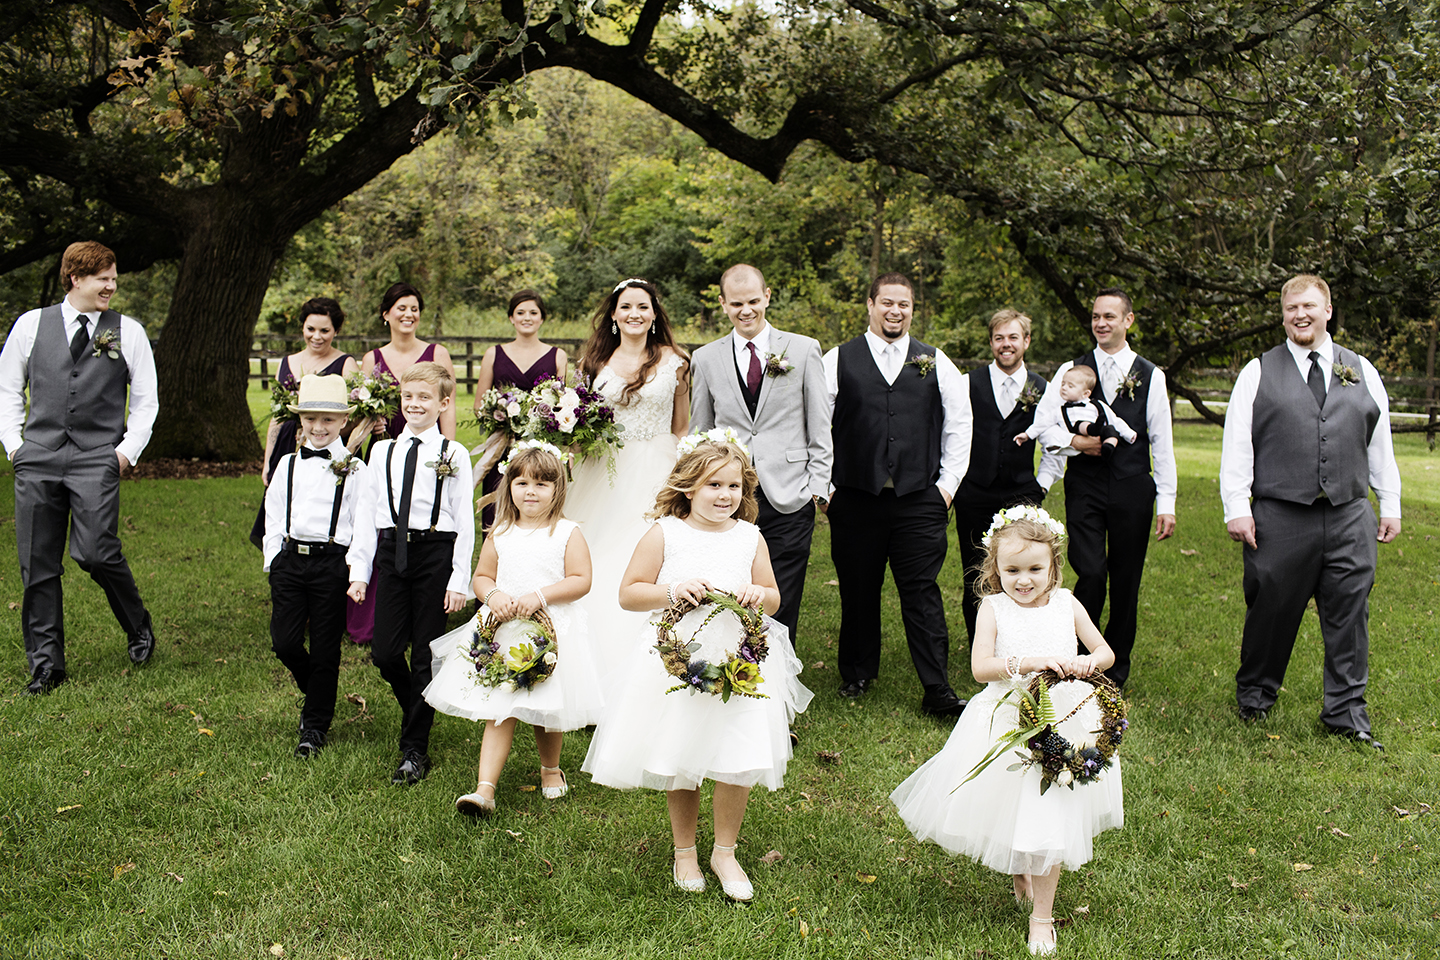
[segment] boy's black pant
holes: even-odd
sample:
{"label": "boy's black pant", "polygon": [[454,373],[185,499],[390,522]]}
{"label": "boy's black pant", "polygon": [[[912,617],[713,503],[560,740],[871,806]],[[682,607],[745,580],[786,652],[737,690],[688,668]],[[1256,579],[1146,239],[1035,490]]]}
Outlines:
{"label": "boy's black pant", "polygon": [[[345,626],[348,576],[344,552],[303,555],[291,549],[283,549],[271,563],[270,580],[272,599],[271,635],[273,652],[291,673],[306,700],[300,716],[302,728],[327,732],[333,719],[337,694],[341,641]],[[308,624],[310,641],[308,653],[304,645]]]}
{"label": "boy's black pant", "polygon": [[378,543],[375,564],[377,570],[375,627],[371,647],[372,659],[395,694],[403,715],[399,748],[426,753],[435,711],[421,695],[432,679],[432,657],[429,643],[445,632],[447,616],[444,609],[444,599],[451,572],[454,540],[413,541],[408,544],[408,565],[405,575],[395,572],[395,540],[382,538]]}

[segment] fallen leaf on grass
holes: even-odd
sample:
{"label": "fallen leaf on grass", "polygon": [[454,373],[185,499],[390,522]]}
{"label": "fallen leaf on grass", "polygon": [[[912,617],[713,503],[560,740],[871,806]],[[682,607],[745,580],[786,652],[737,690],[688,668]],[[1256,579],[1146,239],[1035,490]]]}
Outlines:
{"label": "fallen leaf on grass", "polygon": [[124,874],[136,869],[136,864],[132,862],[117,865],[113,869],[112,878],[118,878]]}
{"label": "fallen leaf on grass", "polygon": [[1198,550],[1192,549],[1181,549],[1180,552],[1183,556],[1194,556],[1198,554]]}
{"label": "fallen leaf on grass", "polygon": [[1309,871],[1313,869],[1313,865],[1301,862],[1292,864],[1293,869],[1296,873]]}
{"label": "fallen leaf on grass", "polygon": [[1392,808],[1399,818],[1404,818],[1410,816],[1412,812],[1407,809],[1392,805]]}
{"label": "fallen leaf on grass", "polygon": [[1346,838],[1350,838],[1352,836],[1335,826],[1331,825],[1329,829],[1329,832],[1334,835]]}
{"label": "fallen leaf on grass", "polygon": [[862,872],[857,872],[856,876],[858,881],[866,884],[873,883],[877,879],[876,875],[867,874]]}
{"label": "fallen leaf on grass", "polygon": [[56,809],[56,813],[62,813],[81,808],[83,804],[72,804],[74,805],[61,806]]}
{"label": "fallen leaf on grass", "polygon": [[220,664],[227,664],[228,662],[225,658],[215,658],[213,662]]}
{"label": "fallen leaf on grass", "polygon": [[513,838],[517,840],[523,841],[523,837],[522,833],[515,831],[511,830],[507,828],[505,831],[508,834]]}
{"label": "fallen leaf on grass", "polygon": [[841,754],[837,751],[821,750],[816,752],[816,758],[818,762],[831,765],[838,765],[841,760]]}
{"label": "fallen leaf on grass", "polygon": [[1073,913],[1077,915],[1088,915],[1091,909],[1087,906],[1081,906],[1074,908]]}
{"label": "fallen leaf on grass", "polygon": [[1276,734],[1266,734],[1267,738],[1273,740],[1279,740],[1281,739],[1280,735]]}
{"label": "fallen leaf on grass", "polygon": [[1235,889],[1247,889],[1249,885],[1249,882],[1241,882],[1232,876],[1228,876],[1227,878],[1230,882],[1231,887]]}
{"label": "fallen leaf on grass", "polygon": [[829,580],[825,581],[824,585],[831,586],[839,586],[839,580]]}
{"label": "fallen leaf on grass", "polygon": [[173,872],[166,872],[165,876],[174,880],[177,882],[181,883],[185,882],[183,876]]}
{"label": "fallen leaf on grass", "polygon": [[537,788],[535,785],[530,784],[526,784],[519,787],[520,792],[535,792]]}
{"label": "fallen leaf on grass", "polygon": [[8,602],[8,608],[13,611],[19,609],[20,604],[16,602]]}
{"label": "fallen leaf on grass", "polygon": [[283,946],[278,943],[273,943],[269,949],[269,953],[276,957],[281,957],[285,956],[285,951]]}
{"label": "fallen leaf on grass", "polygon": [[414,860],[401,854],[398,858],[399,860],[408,864],[413,864]]}
{"label": "fallen leaf on grass", "polygon": [[772,864],[778,862],[783,858],[783,854],[776,850],[772,849],[760,858],[760,862],[767,864]]}
{"label": "fallen leaf on grass", "polygon": [[196,731],[200,734],[214,737],[214,731],[208,728],[201,727]]}
{"label": "fallen leaf on grass", "polygon": [[809,931],[809,926],[807,922],[803,920],[799,920],[799,932],[802,939],[808,937]]}

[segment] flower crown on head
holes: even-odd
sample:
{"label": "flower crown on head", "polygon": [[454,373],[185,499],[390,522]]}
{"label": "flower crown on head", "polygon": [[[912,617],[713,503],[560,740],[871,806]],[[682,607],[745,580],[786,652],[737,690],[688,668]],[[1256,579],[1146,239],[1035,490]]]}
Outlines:
{"label": "flower crown on head", "polygon": [[1040,524],[1056,537],[1064,537],[1066,532],[1064,525],[1050,516],[1044,509],[1028,505],[1022,505],[1004,509],[994,514],[991,525],[981,538],[982,545],[987,548],[991,545],[994,535],[1001,529],[1011,523],[1021,520],[1030,520]]}
{"label": "flower crown on head", "polygon": [[750,449],[741,441],[737,432],[732,427],[716,427],[707,432],[690,434],[677,442],[677,460],[695,450],[702,443],[707,441],[722,444],[732,444],[740,448],[745,454],[748,459],[751,455]]}
{"label": "flower crown on head", "polygon": [[502,476],[506,474],[510,463],[516,454],[527,449],[539,449],[554,455],[564,465],[569,466],[573,460],[573,454],[544,441],[531,439],[518,441],[512,445],[506,459],[497,466],[497,470]]}
{"label": "flower crown on head", "polygon": [[612,294],[618,292],[629,285],[634,284],[644,284],[649,282],[642,278],[628,278],[617,284],[612,290]]}

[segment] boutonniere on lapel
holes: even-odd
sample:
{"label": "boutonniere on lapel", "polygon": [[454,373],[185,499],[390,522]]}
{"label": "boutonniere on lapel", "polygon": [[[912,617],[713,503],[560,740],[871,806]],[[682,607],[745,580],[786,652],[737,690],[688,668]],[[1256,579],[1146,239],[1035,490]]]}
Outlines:
{"label": "boutonniere on lapel", "polygon": [[1041,391],[1036,388],[1033,383],[1027,380],[1016,400],[1016,403],[1023,411],[1028,412],[1033,409],[1042,397]]}
{"label": "boutonniere on lapel", "polygon": [[1141,379],[1139,375],[1133,371],[1127,374],[1119,384],[1117,388],[1117,395],[1124,394],[1129,400],[1135,400],[1135,392],[1141,385]]}
{"label": "boutonniere on lapel", "polygon": [[1345,386],[1351,386],[1360,382],[1360,377],[1355,369],[1337,362],[1332,365],[1332,373],[1339,383]]}
{"label": "boutonniere on lapel", "polygon": [[110,328],[96,334],[92,342],[94,348],[92,356],[99,358],[106,353],[110,359],[119,359],[121,355],[119,347],[120,337],[118,329]]}
{"label": "boutonniere on lapel", "polygon": [[337,486],[344,482],[346,478],[358,471],[363,461],[358,457],[353,455],[347,455],[339,459],[330,461],[329,468],[337,478],[336,482]]}
{"label": "boutonniere on lapel", "polygon": [[764,361],[766,376],[772,378],[784,376],[794,369],[794,364],[787,359],[788,349],[778,355],[771,353],[766,353]]}
{"label": "boutonniere on lapel", "polygon": [[446,456],[438,458],[434,461],[426,462],[425,466],[433,469],[438,477],[442,479],[449,479],[458,475],[458,469],[455,464],[456,450],[452,449]]}
{"label": "boutonniere on lapel", "polygon": [[917,370],[921,379],[924,379],[936,369],[937,362],[934,354],[919,354],[905,364],[907,365],[914,366]]}

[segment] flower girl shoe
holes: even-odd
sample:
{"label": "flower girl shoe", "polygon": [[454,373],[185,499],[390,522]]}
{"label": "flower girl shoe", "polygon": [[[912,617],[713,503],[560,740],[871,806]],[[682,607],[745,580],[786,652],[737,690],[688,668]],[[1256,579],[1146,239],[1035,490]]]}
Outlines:
{"label": "flower girl shoe", "polygon": [[[740,902],[748,902],[752,900],[754,895],[753,886],[743,870],[733,856],[735,847],[716,844],[712,848],[711,868],[721,880],[723,894],[731,899]],[[736,869],[740,872],[742,879],[738,880],[725,880],[716,867],[715,858],[715,853],[726,853],[731,855],[731,861]]]}
{"label": "flower girl shoe", "polygon": [[478,786],[491,786],[493,795],[495,784],[482,780],[477,787],[477,791],[458,797],[455,802],[457,812],[473,817],[486,818],[494,814],[496,810],[496,802],[493,796],[485,797],[478,791]]}
{"label": "flower girl shoe", "polygon": [[1057,953],[1057,947],[1055,938],[1053,917],[1049,918],[1038,918],[1032,914],[1030,918],[1031,924],[1045,925],[1048,929],[1049,935],[1048,939],[1037,940],[1032,938],[1028,940],[1029,953],[1033,956],[1051,956]]}
{"label": "flower girl shoe", "polygon": [[540,768],[542,773],[542,778],[544,773],[560,773],[562,783],[558,786],[541,786],[541,793],[544,799],[551,800],[560,799],[568,794],[568,780],[560,767],[547,767],[542,764]]}
{"label": "flower girl shoe", "polygon": [[[678,859],[672,866],[672,876],[676,887],[685,893],[703,893],[707,885],[703,874],[697,877],[682,879],[679,874]],[[677,858],[682,855],[695,853],[696,847],[692,845],[685,848],[675,848],[674,852]],[[696,866],[698,872],[698,856]]]}

